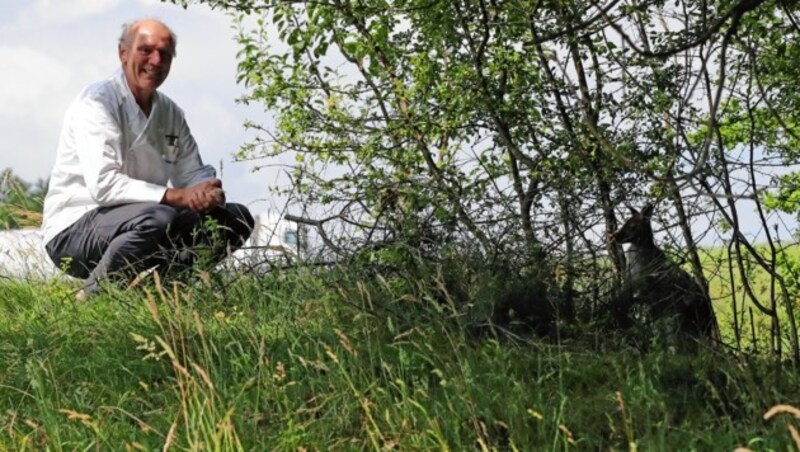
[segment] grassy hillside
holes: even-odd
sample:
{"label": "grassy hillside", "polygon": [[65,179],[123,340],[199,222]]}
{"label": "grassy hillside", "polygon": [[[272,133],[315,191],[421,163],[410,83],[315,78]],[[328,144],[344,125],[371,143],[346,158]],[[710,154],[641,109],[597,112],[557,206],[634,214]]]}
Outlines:
{"label": "grassy hillside", "polygon": [[643,355],[604,335],[549,341],[499,339],[490,334],[468,334],[467,320],[449,309],[446,293],[432,282],[357,276],[353,272],[331,270],[313,274],[302,270],[220,283],[201,275],[189,284],[161,285],[155,281],[128,291],[110,292],[87,304],[74,305],[65,284],[1,283],[0,287],[0,414],[0,450],[130,449],[290,450],[362,449],[547,450],[643,449],[648,450],[731,450],[742,445],[757,450],[787,450],[792,444],[785,414],[765,421],[762,414],[775,405],[800,400],[800,378],[795,370],[778,368],[773,361],[737,359],[706,350],[692,357],[666,352]]}

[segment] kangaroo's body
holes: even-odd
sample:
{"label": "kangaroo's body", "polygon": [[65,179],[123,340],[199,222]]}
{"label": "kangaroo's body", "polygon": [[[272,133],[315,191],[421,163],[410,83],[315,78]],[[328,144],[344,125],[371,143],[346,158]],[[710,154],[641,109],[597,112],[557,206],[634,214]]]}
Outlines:
{"label": "kangaroo's body", "polygon": [[626,253],[627,269],[624,284],[630,305],[642,306],[648,323],[661,326],[671,331],[663,331],[659,333],[683,337],[719,339],[719,335],[716,320],[708,293],[689,274],[670,261],[662,250],[655,245],[651,224],[652,205],[648,205],[640,212],[631,207],[632,215],[614,235],[616,242],[630,244]]}

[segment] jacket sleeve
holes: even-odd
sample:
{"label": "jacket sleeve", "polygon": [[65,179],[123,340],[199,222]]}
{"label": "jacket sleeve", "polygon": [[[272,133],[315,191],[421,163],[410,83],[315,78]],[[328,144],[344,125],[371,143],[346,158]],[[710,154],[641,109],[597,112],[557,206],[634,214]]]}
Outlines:
{"label": "jacket sleeve", "polygon": [[181,123],[179,127],[179,152],[175,170],[171,182],[174,187],[182,188],[191,186],[201,182],[216,178],[216,170],[210,165],[204,164],[200,155],[197,143],[192,135],[185,118],[181,115],[180,119]]}
{"label": "jacket sleeve", "polygon": [[121,171],[124,158],[121,141],[122,131],[120,124],[103,103],[95,99],[87,99],[77,105],[73,121],[74,145],[89,194],[99,205],[104,206],[135,202],[160,202],[167,187],[128,177]]}

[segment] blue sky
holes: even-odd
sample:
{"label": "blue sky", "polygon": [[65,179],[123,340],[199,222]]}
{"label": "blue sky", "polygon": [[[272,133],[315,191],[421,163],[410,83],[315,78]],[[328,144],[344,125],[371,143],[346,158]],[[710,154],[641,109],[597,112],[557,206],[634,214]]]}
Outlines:
{"label": "blue sky", "polygon": [[64,111],[84,86],[110,76],[119,66],[116,45],[123,23],[141,17],[158,17],[173,28],[178,37],[178,56],[173,65],[170,76],[160,89],[183,108],[205,161],[218,169],[223,161],[222,180],[230,200],[248,204],[255,213],[276,207],[269,199],[268,186],[277,184],[279,173],[274,168],[252,172],[250,163],[233,161],[232,155],[249,136],[242,125],[246,119],[268,124],[271,120],[261,109],[238,105],[235,101],[245,90],[235,82],[237,45],[229,16],[197,4],[187,9],[153,0],[1,0],[3,5],[0,24],[0,106],[0,169],[10,167],[27,182],[47,177],[53,163]]}

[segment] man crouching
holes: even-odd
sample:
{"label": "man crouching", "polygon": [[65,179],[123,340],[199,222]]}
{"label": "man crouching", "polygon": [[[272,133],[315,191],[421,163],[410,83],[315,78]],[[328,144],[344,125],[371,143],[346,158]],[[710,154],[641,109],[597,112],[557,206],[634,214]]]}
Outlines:
{"label": "man crouching", "polygon": [[[254,221],[246,206],[226,202],[224,191],[213,167],[204,164],[181,109],[168,97],[156,90],[168,76],[176,51],[176,35],[161,21],[146,19],[124,25],[117,50],[122,67],[108,79],[91,85],[82,92],[67,110],[44,204],[42,232],[49,257],[69,275],[86,280],[82,296],[97,293],[100,282],[111,277],[129,279],[141,271],[156,265],[166,269],[185,268],[195,263],[197,246],[210,248],[214,261],[221,260],[231,250],[242,246],[252,232]],[[213,218],[218,233],[210,234],[202,225]]]}

